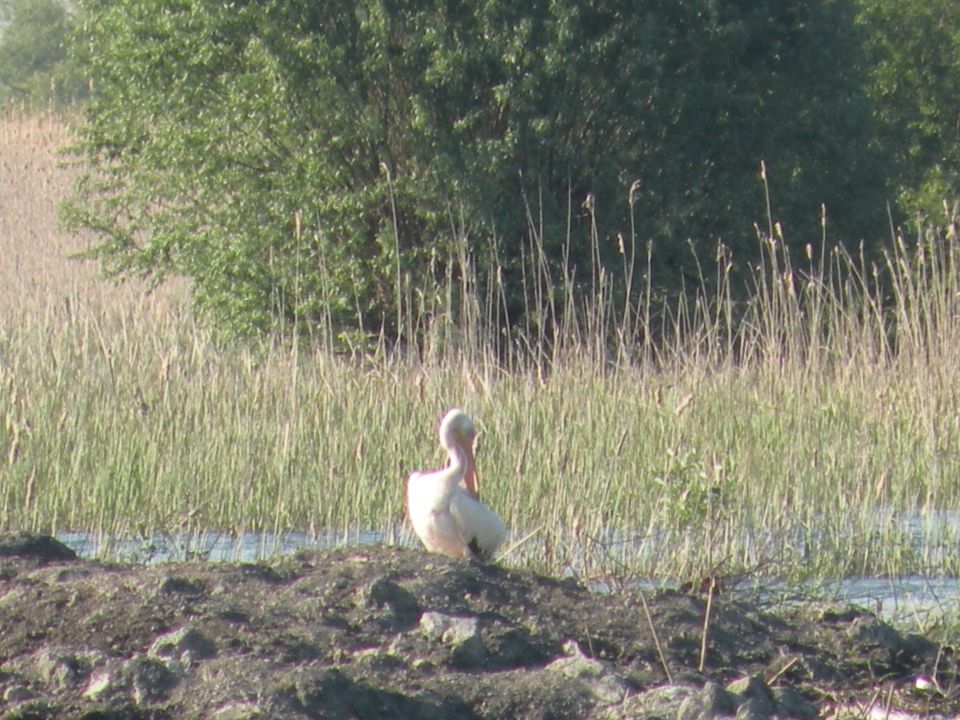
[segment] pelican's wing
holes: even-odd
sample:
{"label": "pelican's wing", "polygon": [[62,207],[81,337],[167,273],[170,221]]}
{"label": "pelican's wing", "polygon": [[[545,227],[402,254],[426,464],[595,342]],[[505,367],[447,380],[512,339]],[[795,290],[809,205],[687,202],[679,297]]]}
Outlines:
{"label": "pelican's wing", "polygon": [[506,538],[506,528],[498,516],[483,504],[475,500],[463,488],[458,488],[453,494],[450,501],[449,512],[466,545],[475,556],[484,560],[490,559]]}
{"label": "pelican's wing", "polygon": [[469,540],[465,538],[459,525],[450,511],[443,511],[435,513],[431,530],[432,540],[431,544],[434,550],[452,557],[464,558],[469,557]]}

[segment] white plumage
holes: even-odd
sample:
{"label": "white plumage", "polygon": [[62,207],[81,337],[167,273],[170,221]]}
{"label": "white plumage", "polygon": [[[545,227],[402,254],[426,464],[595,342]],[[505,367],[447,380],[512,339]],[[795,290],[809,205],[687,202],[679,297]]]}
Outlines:
{"label": "white plumage", "polygon": [[504,541],[507,531],[499,517],[479,501],[473,445],[477,433],[471,420],[462,410],[452,409],[444,417],[440,425],[439,434],[441,444],[448,453],[450,463],[445,469],[429,472],[413,472],[408,479],[407,490],[408,513],[415,532],[428,550],[457,558],[476,558],[488,561]]}

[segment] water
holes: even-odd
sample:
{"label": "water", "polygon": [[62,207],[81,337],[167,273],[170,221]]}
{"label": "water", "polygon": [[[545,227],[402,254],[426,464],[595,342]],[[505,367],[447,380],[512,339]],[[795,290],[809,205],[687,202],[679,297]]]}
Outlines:
{"label": "water", "polygon": [[901,576],[892,578],[851,578],[835,581],[827,587],[836,599],[865,606],[875,611],[882,617],[900,620],[928,621],[948,611],[955,613],[960,612],[960,582],[957,578],[939,577]]}
{"label": "water", "polygon": [[200,560],[211,562],[257,562],[306,550],[328,549],[345,545],[360,546],[381,543],[386,539],[382,532],[368,530],[354,530],[338,533],[314,534],[291,532],[281,534],[248,532],[237,535],[218,532],[192,533],[156,533],[148,537],[136,538],[112,538],[84,532],[65,532],[57,535],[57,539],[85,559],[106,558],[119,562],[146,563],[179,562]]}
{"label": "water", "polygon": [[851,577],[807,583],[798,587],[767,578],[743,582],[732,588],[729,594],[757,600],[770,606],[807,602],[811,599],[822,601],[855,605],[872,611],[886,621],[907,624],[912,627],[927,628],[946,615],[960,616],[960,580],[952,577],[931,577],[916,575],[903,575],[892,577]]}
{"label": "water", "polygon": [[[143,538],[109,538],[82,532],[64,532],[57,538],[84,558],[106,557],[119,562],[151,563],[201,560],[211,562],[257,562],[306,550],[330,549],[334,547],[388,544],[415,547],[419,544],[406,527],[398,525],[386,532],[358,529],[329,533],[246,533],[235,535],[222,532],[158,534]],[[947,613],[960,615],[960,582],[959,578],[911,574],[892,577],[847,577],[826,581],[820,580],[801,587],[786,585],[768,577],[748,578],[728,590],[729,594],[753,597],[772,604],[810,597],[867,607],[887,620],[912,622],[922,627]],[[877,528],[895,526],[909,541],[910,546],[934,564],[941,558],[960,555],[960,511],[917,512],[891,512],[878,513]],[[644,540],[620,551],[640,553],[663,552],[662,544],[648,534]],[[780,539],[780,545],[807,544],[816,541],[809,537]],[[769,537],[759,543],[756,537],[744,540],[762,545],[768,553],[771,548]],[[611,531],[611,545],[620,545],[623,534]],[[572,566],[567,573],[580,575]],[[935,545],[930,538],[942,538]]]}

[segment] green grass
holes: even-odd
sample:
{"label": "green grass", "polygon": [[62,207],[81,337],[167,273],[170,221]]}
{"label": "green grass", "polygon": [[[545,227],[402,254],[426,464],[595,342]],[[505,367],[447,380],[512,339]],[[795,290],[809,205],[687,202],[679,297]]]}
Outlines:
{"label": "green grass", "polygon": [[[577,306],[565,282],[553,284],[531,264],[531,316],[540,320],[507,336],[490,329],[501,311],[497,286],[482,288],[473,276],[441,289],[435,302],[407,308],[404,323],[423,343],[422,359],[381,346],[369,354],[337,355],[326,341],[293,343],[282,335],[258,345],[229,344],[196,321],[184,307],[184,292],[145,294],[138,285],[111,289],[65,256],[86,240],[59,236],[51,217],[71,171],[56,166],[49,148],[62,138],[52,129],[49,137],[29,127],[6,131],[17,147],[38,132],[34,157],[4,171],[44,179],[36,193],[6,193],[0,199],[24,215],[7,229],[18,245],[3,252],[25,258],[6,278],[0,340],[0,527],[44,531],[82,530],[121,536],[167,532],[385,529],[403,522],[403,479],[412,470],[438,466],[444,460],[435,440],[436,423],[446,408],[459,405],[474,416],[482,433],[478,458],[483,496],[518,537],[533,535],[504,562],[601,578],[690,576],[756,570],[794,579],[873,573],[958,573],[960,539],[947,526],[929,530],[917,545],[897,520],[897,513],[960,509],[960,278],[953,234],[897,244],[882,271],[890,277],[890,297],[879,298],[872,269],[837,251],[793,269],[773,223],[751,301],[739,305],[730,300],[725,276],[716,293],[695,292],[662,316],[651,316],[648,288],[635,288],[630,305],[617,304],[609,277],[595,277],[594,302]],[[536,329],[560,315],[567,319],[548,351]]]}

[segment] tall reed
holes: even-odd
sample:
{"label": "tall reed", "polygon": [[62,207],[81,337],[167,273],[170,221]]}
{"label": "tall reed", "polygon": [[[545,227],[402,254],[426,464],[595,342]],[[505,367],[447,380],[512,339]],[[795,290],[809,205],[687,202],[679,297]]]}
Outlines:
{"label": "tall reed", "polygon": [[[772,214],[758,238],[763,250],[748,299],[735,299],[729,252],[718,247],[720,275],[658,309],[648,277],[649,248],[633,234],[619,238],[623,269],[549,272],[541,229],[532,221],[522,274],[528,303],[521,322],[504,323],[507,305],[502,272],[480,273],[462,234],[451,232],[451,276],[434,293],[426,293],[400,272],[402,344],[379,338],[343,355],[323,328],[309,342],[279,333],[259,344],[227,343],[190,314],[185,284],[153,291],[135,282],[114,288],[68,256],[89,240],[61,235],[54,222],[56,204],[67,190],[72,172],[53,151],[66,137],[53,118],[8,117],[0,124],[3,282],[0,336],[0,527],[48,531],[85,530],[115,535],[240,530],[338,532],[360,529],[394,530],[403,523],[403,480],[409,471],[443,462],[434,434],[443,410],[457,404],[473,414],[481,430],[479,462],[483,495],[519,537],[530,536],[505,562],[596,577],[679,577],[759,571],[797,578],[883,572],[957,572],[957,532],[936,513],[959,508],[958,247],[954,231],[896,238],[884,263],[873,265],[819,239],[791,254]],[[604,243],[600,230],[574,242]]]}

